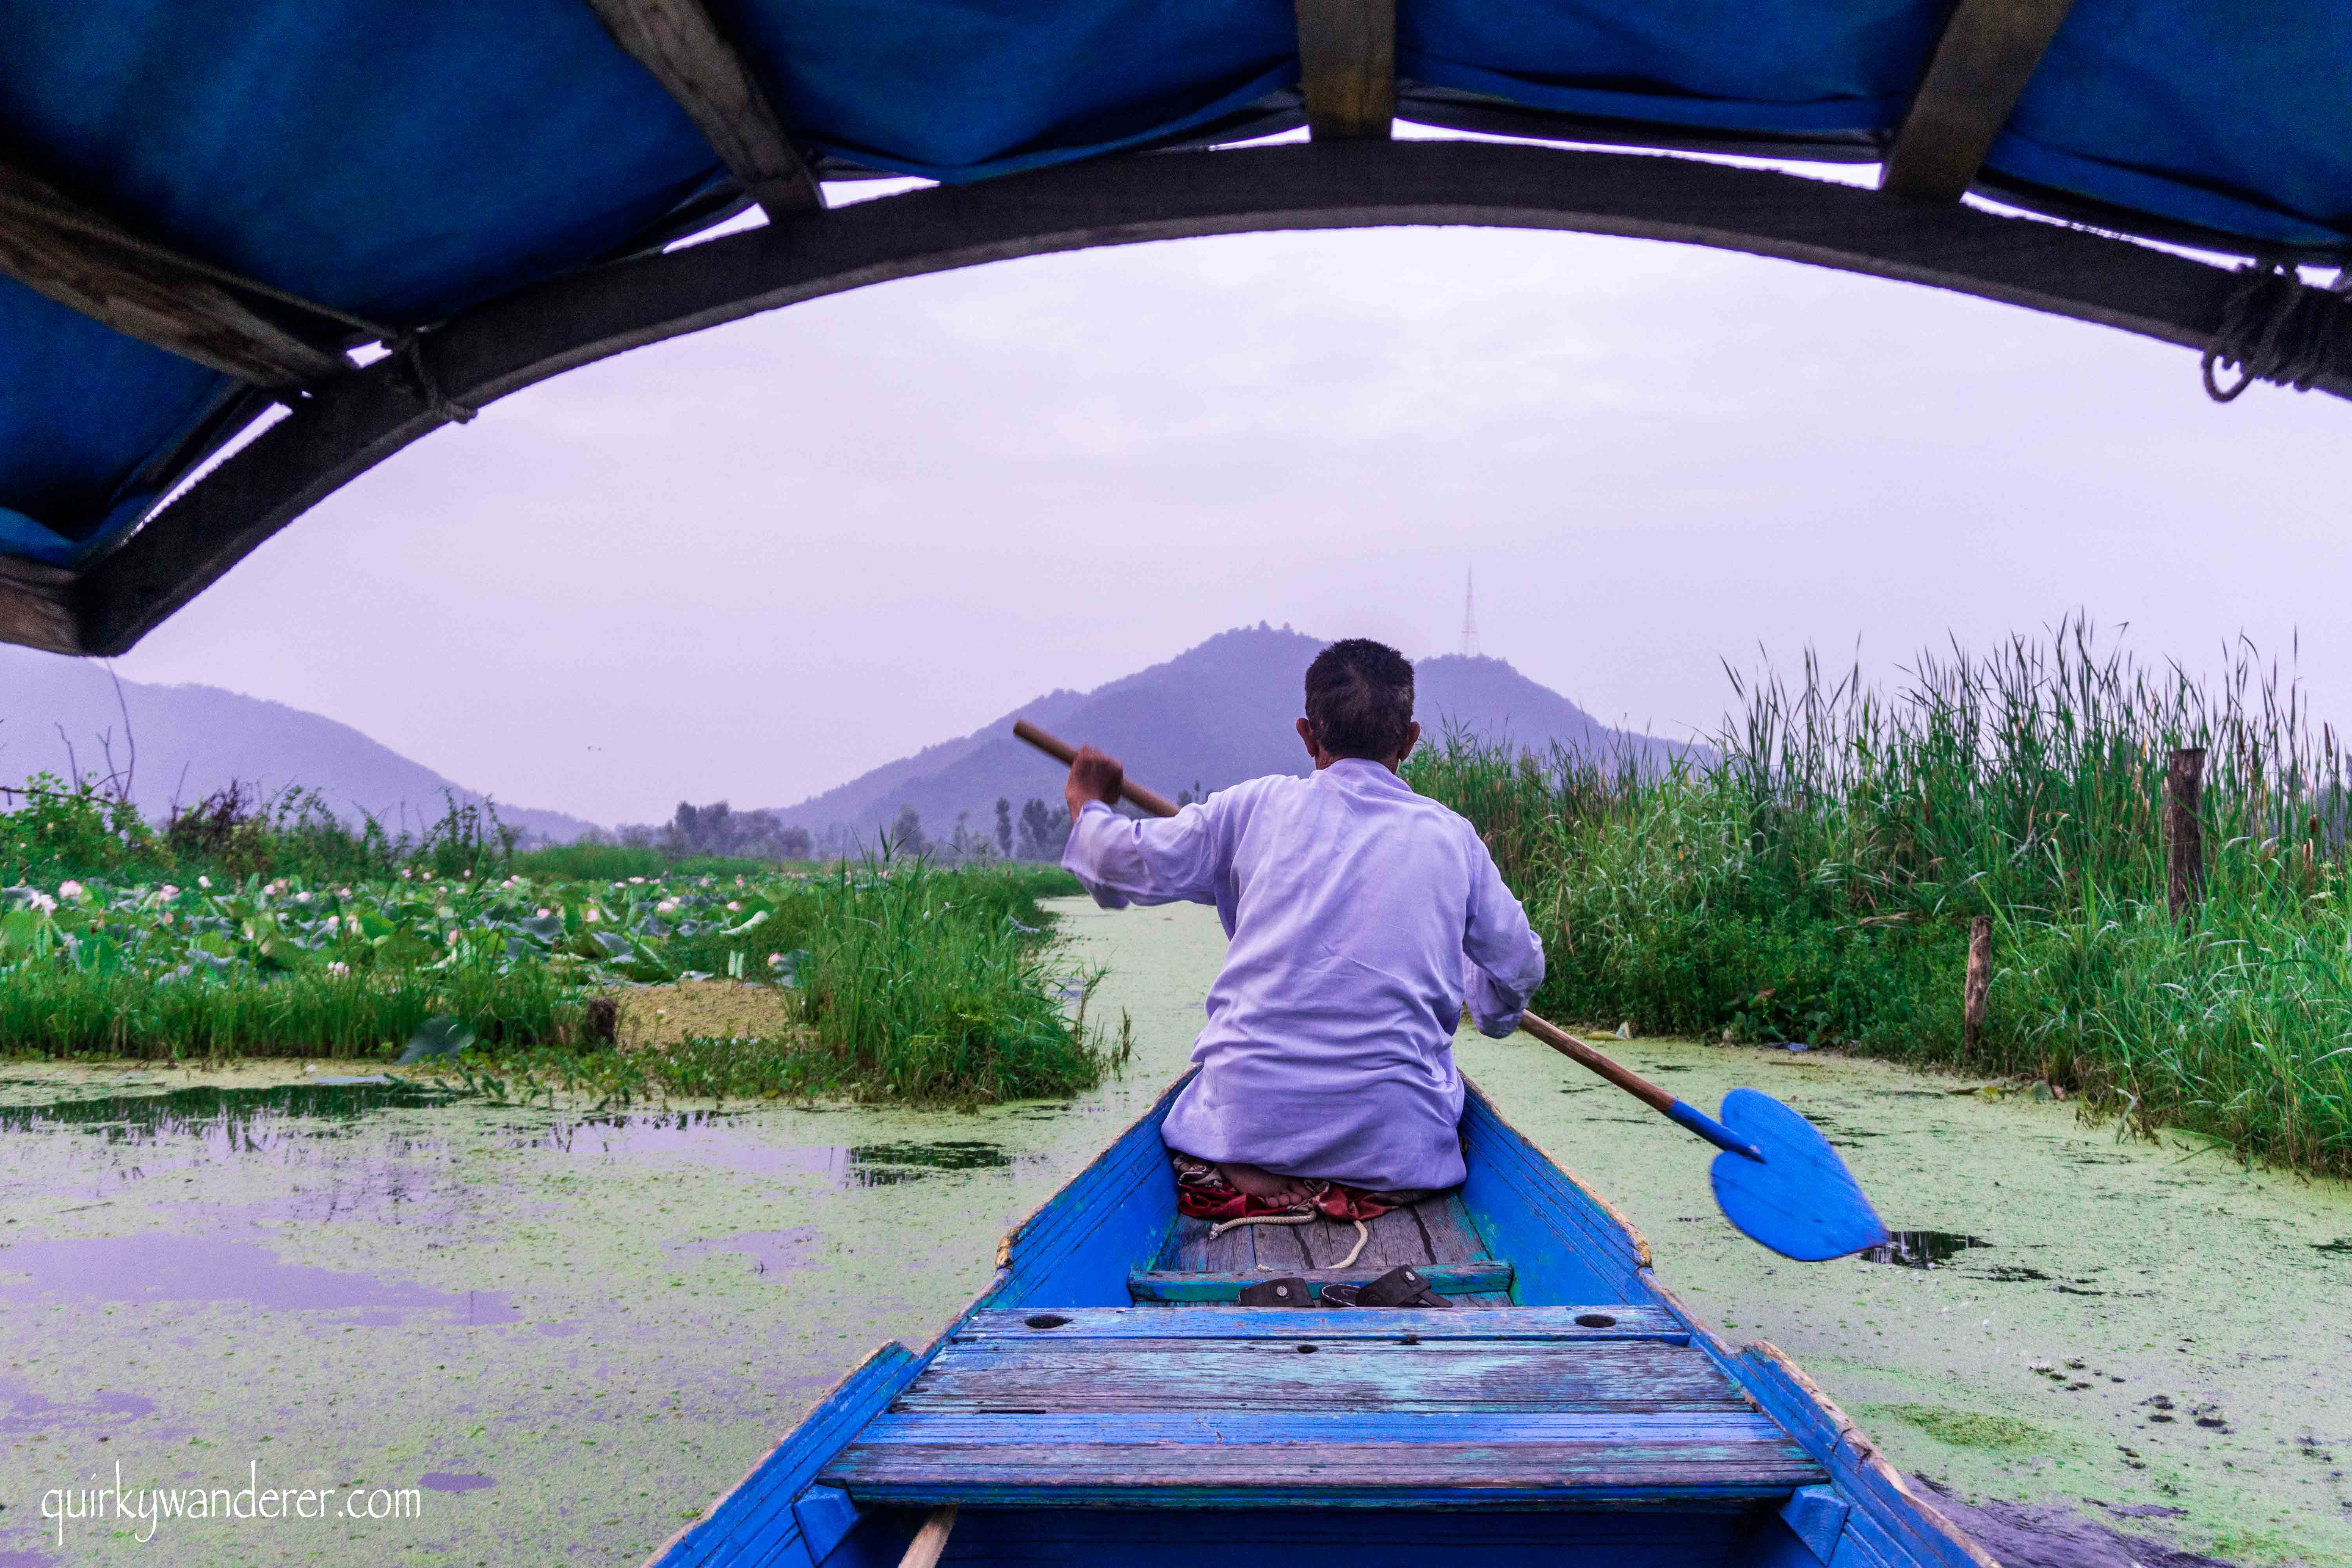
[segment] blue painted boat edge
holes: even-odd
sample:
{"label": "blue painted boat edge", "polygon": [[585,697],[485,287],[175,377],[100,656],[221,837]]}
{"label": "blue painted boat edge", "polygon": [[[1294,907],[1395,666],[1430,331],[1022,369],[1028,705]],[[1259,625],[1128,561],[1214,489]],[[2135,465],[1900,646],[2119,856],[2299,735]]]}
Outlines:
{"label": "blue painted boat edge", "polygon": [[1160,1138],[1160,1128],[1175,1099],[1198,1070],[1190,1068],[1164,1089],[1148,1110],[1135,1120],[1106,1150],[1004,1237],[998,1248],[999,1278],[956,1323],[981,1308],[1129,1306],[1128,1273],[1155,1261],[1175,1220],[1175,1183]]}
{"label": "blue painted boat edge", "polygon": [[1927,1500],[1917,1496],[1851,1418],[1780,1349],[1762,1341],[1735,1350],[1667,1286],[1651,1277],[1647,1282],[1657,1301],[1687,1328],[1691,1340],[1817,1463],[1829,1472],[1837,1495],[1852,1509],[1844,1530],[1885,1563],[1944,1568],[2002,1568],[2000,1563]]}
{"label": "blue painted boat edge", "polygon": [[[1491,1257],[1505,1237],[1516,1237],[1505,1248],[1515,1270],[1514,1301],[1519,1304],[1643,1304],[1652,1300],[1647,1274],[1652,1256],[1646,1237],[1606,1199],[1513,1125],[1482,1089],[1466,1079],[1463,1131],[1469,1174],[1462,1189],[1463,1203]],[[1538,1255],[1526,1242],[1547,1236],[1557,1241],[1573,1267],[1562,1268],[1554,1258]]]}
{"label": "blue painted boat edge", "polygon": [[[1816,1384],[1775,1346],[1760,1342],[1740,1352],[1744,1382],[1761,1406],[1810,1452],[1818,1439],[1826,1447],[1821,1461],[1854,1510],[1847,1531],[1883,1542],[1882,1555],[1891,1547],[1907,1552],[1911,1561],[1940,1563],[1948,1568],[2001,1568],[2000,1562],[1927,1500],[1919,1497],[1859,1427]],[[1813,1435],[1801,1429],[1801,1419],[1809,1415],[1817,1425]]]}
{"label": "blue painted boat edge", "polygon": [[[1165,1088],[1150,1108],[1000,1242],[996,1276],[920,1355],[892,1341],[843,1377],[739,1483],[718,1499],[701,1520],[688,1524],[646,1560],[646,1568],[697,1568],[699,1564],[771,1558],[797,1540],[800,1526],[793,1506],[825,1466],[927,1366],[979,1310],[1031,1305],[1128,1305],[1126,1260],[1118,1264],[1116,1301],[1037,1303],[1027,1299],[1074,1271],[1095,1272],[1093,1252],[1108,1248],[1127,1259],[1136,1251],[1133,1241],[1120,1242],[1118,1220],[1142,1197],[1159,1203],[1143,1259],[1154,1258],[1173,1218],[1173,1184],[1159,1137],[1160,1124],[1192,1072],[1189,1070]],[[1164,1194],[1149,1177],[1151,1166],[1163,1174]]]}
{"label": "blue painted boat edge", "polygon": [[884,1343],[844,1376],[736,1485],[721,1494],[699,1518],[683,1527],[646,1559],[646,1568],[691,1568],[698,1564],[747,1560],[754,1549],[769,1558],[793,1543],[800,1528],[793,1505],[827,1462],[875,1415],[885,1410],[928,1361],[896,1341]]}

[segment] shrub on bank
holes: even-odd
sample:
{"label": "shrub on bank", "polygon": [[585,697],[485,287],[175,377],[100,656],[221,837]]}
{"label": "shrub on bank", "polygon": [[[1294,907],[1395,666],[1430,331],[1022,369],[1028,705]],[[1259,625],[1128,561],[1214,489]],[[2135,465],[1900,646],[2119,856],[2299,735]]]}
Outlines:
{"label": "shrub on bank", "polygon": [[[73,880],[0,888],[0,1051],[181,1059],[248,1056],[393,1057],[428,1017],[454,1018],[507,1073],[535,1052],[556,1052],[541,1071],[640,1093],[850,1092],[964,1102],[1067,1093],[1097,1082],[1108,1060],[1072,1005],[1091,980],[1061,960],[1038,897],[1061,891],[1059,871],[987,865],[945,868],[919,861],[765,876],[644,878],[558,883],[405,868],[381,881],[198,878],[196,886]],[[793,1026],[771,1040],[698,1042],[630,1064],[600,1042],[586,1003],[596,991],[698,978],[782,987]]]}

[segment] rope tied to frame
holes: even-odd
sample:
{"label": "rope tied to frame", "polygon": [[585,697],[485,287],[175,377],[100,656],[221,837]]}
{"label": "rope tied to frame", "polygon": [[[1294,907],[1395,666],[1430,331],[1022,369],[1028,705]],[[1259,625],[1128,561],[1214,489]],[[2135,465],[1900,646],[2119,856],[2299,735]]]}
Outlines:
{"label": "rope tied to frame", "polygon": [[424,349],[425,331],[420,329],[402,332],[388,344],[398,358],[402,383],[421,405],[446,422],[461,424],[472,421],[479,409],[448,397],[428,361]]}
{"label": "rope tied to frame", "polygon": [[[2221,404],[2232,401],[2257,379],[2289,385],[2303,393],[2330,372],[2352,374],[2352,311],[2345,299],[2352,270],[2348,268],[2330,289],[2305,286],[2292,267],[2275,258],[2251,262],[2237,272],[2238,282],[2202,357],[2202,380],[2210,398]],[[2217,371],[2236,369],[2236,382],[2223,386]]]}

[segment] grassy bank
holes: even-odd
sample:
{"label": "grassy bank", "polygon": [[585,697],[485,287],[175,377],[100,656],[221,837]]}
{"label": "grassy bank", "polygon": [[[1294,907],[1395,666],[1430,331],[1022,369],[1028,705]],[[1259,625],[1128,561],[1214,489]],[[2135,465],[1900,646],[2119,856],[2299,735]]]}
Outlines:
{"label": "grassy bank", "polygon": [[[1884,696],[1807,665],[1796,681],[1737,682],[1743,710],[1707,753],[1665,772],[1614,768],[1564,755],[1537,757],[1457,734],[1413,761],[1412,781],[1477,822],[1546,937],[1553,969],[1537,1005],[1571,1018],[1633,1021],[1641,1030],[1846,1043],[1877,1054],[2047,1078],[2143,1126],[2173,1125],[2221,1138],[2247,1154],[2315,1171],[2352,1174],[2352,879],[2347,879],[2344,758],[2275,678],[2243,663],[2214,688],[2100,651],[2079,627],[2044,644],[2013,643],[1991,657],[1922,659],[1907,687]],[[2165,910],[2164,772],[2173,746],[2207,749],[2208,896],[2191,921],[2177,923]],[[1987,1034],[1973,1056],[1964,1048],[1960,1007],[1969,918],[1994,921],[1994,965]]]}
{"label": "grassy bank", "polygon": [[[419,1035],[470,1034],[480,1072],[598,1085],[614,1094],[853,1093],[965,1102],[1071,1092],[1097,1081],[1108,1059],[1068,1006],[1088,982],[1058,956],[1039,897],[1066,890],[1058,868],[1030,867],[937,868],[919,862],[798,872],[644,876],[583,882],[407,866],[373,880],[197,877],[194,886],[72,878],[0,888],[0,1051],[43,1056],[181,1059],[283,1055],[392,1061]],[[607,1045],[588,1004],[597,994],[686,979],[726,979],[775,990],[785,1023],[762,1038],[691,1039],[658,1051],[618,1052]]]}

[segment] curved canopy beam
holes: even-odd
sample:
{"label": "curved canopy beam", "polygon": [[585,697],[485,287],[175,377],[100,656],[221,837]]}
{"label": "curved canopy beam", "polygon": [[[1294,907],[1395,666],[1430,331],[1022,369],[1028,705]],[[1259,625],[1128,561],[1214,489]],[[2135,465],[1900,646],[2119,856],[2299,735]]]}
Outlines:
{"label": "curved canopy beam", "polygon": [[[323,386],[64,587],[0,584],[0,598],[37,593],[50,607],[0,605],[0,633],[70,653],[119,654],[293,519],[362,472],[470,409],[585,363],[761,311],[893,279],[1084,247],[1257,231],[1452,225],[1574,231],[1697,244],[1943,288],[2200,349],[2214,340],[2238,287],[2237,274],[2185,258],[2046,222],[1884,197],[1850,186],[1682,159],[1472,142],[1346,141],[1230,151],[1140,154],[879,199],[568,277],[494,301],[455,320],[400,354]],[[2352,397],[2352,377],[2326,375],[2316,385]]]}

